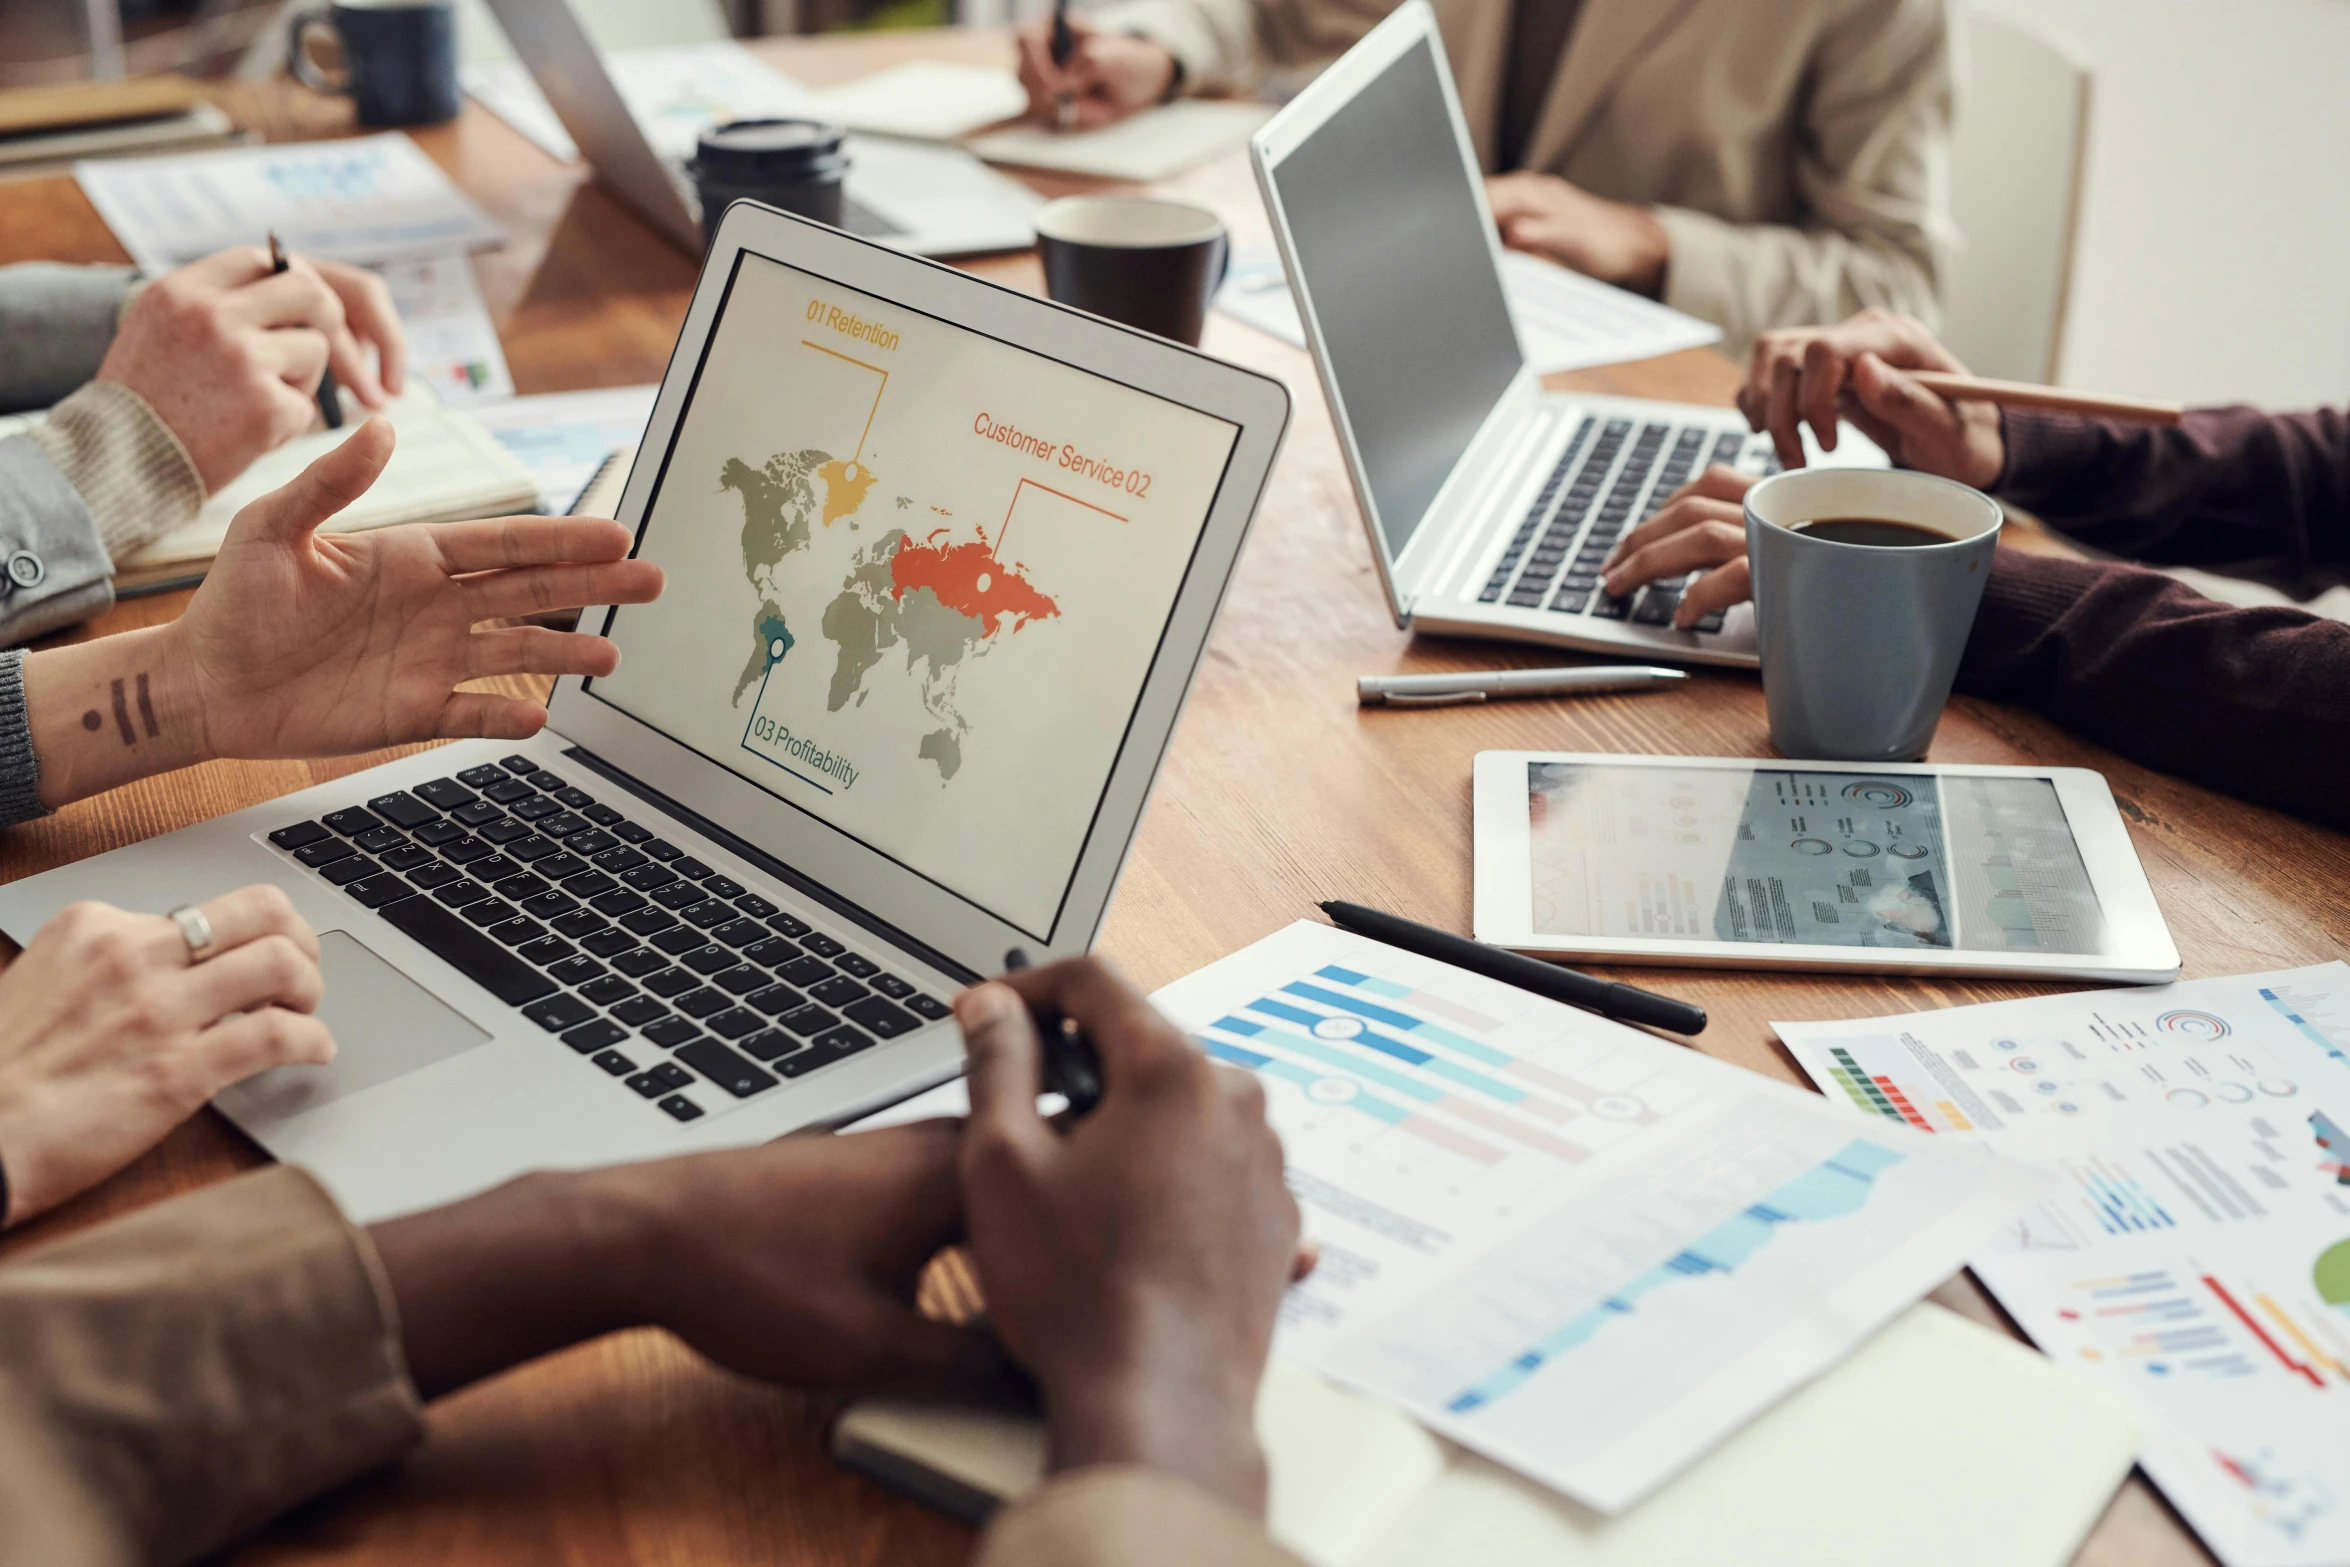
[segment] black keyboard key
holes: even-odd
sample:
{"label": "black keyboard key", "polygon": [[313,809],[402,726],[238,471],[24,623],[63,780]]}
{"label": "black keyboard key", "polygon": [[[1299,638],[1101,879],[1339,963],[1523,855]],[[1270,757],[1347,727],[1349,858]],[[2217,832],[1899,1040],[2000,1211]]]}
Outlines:
{"label": "black keyboard key", "polygon": [[344,890],[368,908],[378,908],[395,900],[415,897],[417,891],[402,878],[388,873],[380,873],[349,884]]}
{"label": "black keyboard key", "polygon": [[434,848],[440,848],[466,835],[464,827],[454,821],[442,820],[427,824],[417,829],[413,836],[419,842]]}
{"label": "black keyboard key", "polygon": [[593,856],[619,846],[619,840],[612,834],[596,827],[590,827],[584,831],[569,835],[564,842],[568,851],[583,857]]}
{"label": "black keyboard key", "polygon": [[602,827],[610,828],[619,825],[623,819],[618,811],[605,804],[593,802],[576,807],[591,821]]}
{"label": "black keyboard key", "polygon": [[795,1078],[834,1063],[872,1043],[870,1037],[844,1026],[778,1063],[778,1070],[784,1078]]}
{"label": "black keyboard key", "polygon": [[578,906],[575,901],[560,893],[551,891],[525,900],[520,906],[526,914],[544,921],[551,921],[577,910]]}
{"label": "black keyboard key", "polygon": [[700,987],[700,977],[690,972],[676,967],[665,967],[642,976],[640,982],[648,991],[666,998],[674,997]]}
{"label": "black keyboard key", "polygon": [[869,978],[879,973],[879,965],[858,954],[845,953],[836,959],[836,966],[847,974],[860,978]]}
{"label": "black keyboard key", "polygon": [[568,780],[550,772],[539,770],[530,775],[528,780],[534,788],[546,793],[557,793],[570,787]]}
{"label": "black keyboard key", "polygon": [[637,1069],[633,1060],[617,1049],[608,1049],[590,1059],[613,1076],[623,1077],[633,1074]]}
{"label": "black keyboard key", "polygon": [[410,883],[421,891],[433,891],[463,880],[458,870],[437,861],[431,861],[413,869],[407,873]]}
{"label": "black keyboard key", "polygon": [[506,855],[494,853],[485,858],[474,861],[467,869],[475,878],[492,885],[500,881],[522,873],[524,867]]}
{"label": "black keyboard key", "polygon": [[830,936],[819,932],[804,936],[801,941],[802,946],[812,952],[827,958],[837,956],[846,950],[843,944]]}
{"label": "black keyboard key", "polygon": [[522,776],[538,771],[540,766],[533,760],[518,753],[501,759],[501,765],[509,775]]}
{"label": "black keyboard key", "polygon": [[504,820],[504,813],[487,801],[477,800],[472,803],[455,809],[450,814],[452,819],[468,827],[477,829],[485,825]]}
{"label": "black keyboard key", "polygon": [[317,868],[335,860],[346,858],[356,853],[349,842],[338,838],[324,838],[310,843],[294,851],[294,857],[306,866]]}
{"label": "black keyboard key", "polygon": [[609,852],[593,861],[601,868],[610,870],[615,868],[608,862],[620,855],[635,855],[633,868],[624,869],[619,879],[627,886],[648,893],[677,884],[679,880],[666,866],[644,862],[641,855],[636,855],[636,851],[623,849]]}
{"label": "black keyboard key", "polygon": [[562,1034],[563,1041],[582,1054],[592,1054],[618,1042],[626,1037],[626,1031],[610,1022],[600,1018],[587,1022]]}
{"label": "black keyboard key", "polygon": [[876,973],[868,979],[873,988],[890,997],[902,1000],[914,994],[914,987],[899,977],[886,973]]}
{"label": "black keyboard key", "polygon": [[882,1039],[892,1039],[922,1027],[921,1021],[905,1010],[878,996],[873,996],[843,1008],[844,1015],[849,1021],[861,1025]]}
{"label": "black keyboard key", "polygon": [[[610,981],[611,977],[603,965],[586,956],[574,953],[552,960],[543,960],[550,977],[567,986],[579,987],[601,980]],[[613,999],[621,999],[636,992],[624,982],[613,981],[625,985],[622,994]],[[543,961],[527,951],[520,954],[536,962]]]}
{"label": "black keyboard key", "polygon": [[777,967],[775,971],[778,977],[788,983],[804,988],[809,988],[835,976],[835,972],[829,965],[810,955],[804,954],[791,962]]}
{"label": "black keyboard key", "polygon": [[705,900],[700,888],[694,882],[678,881],[650,892],[651,901],[661,907],[676,912]]}
{"label": "black keyboard key", "polygon": [[768,939],[764,928],[753,921],[742,919],[733,919],[716,927],[711,933],[714,939],[721,941],[734,948],[746,948]]}
{"label": "black keyboard key", "polygon": [[732,995],[743,996],[767,986],[770,981],[764,971],[752,965],[738,964],[719,971],[710,977],[713,984]]}
{"label": "black keyboard key", "polygon": [[800,949],[794,944],[777,937],[769,937],[744,949],[743,956],[749,960],[772,966],[796,960],[800,955]]}
{"label": "black keyboard key", "polygon": [[437,864],[430,851],[413,844],[403,844],[380,855],[383,863],[392,870],[399,872],[410,872],[429,864]]}
{"label": "black keyboard key", "polygon": [[534,862],[533,869],[542,876],[555,881],[563,881],[585,874],[593,874],[585,862],[569,852],[560,852]]}
{"label": "black keyboard key", "polygon": [[812,1043],[814,1050],[828,1053],[831,1059],[838,1059],[870,1047],[875,1041],[870,1037],[856,1029],[845,1025],[826,1034],[818,1036]]}
{"label": "black keyboard key", "polygon": [[615,889],[588,900],[591,907],[608,916],[616,918],[643,910],[647,907],[646,899],[626,889]]}
{"label": "black keyboard key", "polygon": [[564,809],[558,802],[542,797],[519,802],[512,809],[512,816],[523,821],[535,823],[542,819],[562,814]]}
{"label": "black keyboard key", "polygon": [[805,1042],[778,1030],[769,1029],[739,1042],[739,1048],[762,1062],[770,1062],[793,1051],[804,1047]]}
{"label": "black keyboard key", "polygon": [[324,819],[325,824],[336,832],[352,838],[382,824],[372,812],[360,807],[350,807],[327,815]]}
{"label": "black keyboard key", "polygon": [[353,855],[331,862],[320,871],[325,879],[337,886],[348,886],[377,873],[379,869],[373,861],[363,855]]}
{"label": "black keyboard key", "polygon": [[645,1037],[665,1047],[684,1045],[706,1037],[698,1027],[681,1018],[670,1017],[647,1026],[641,1030]]}
{"label": "black keyboard key", "polygon": [[484,764],[461,772],[456,776],[459,782],[477,789],[502,780],[508,775],[494,764]]}
{"label": "black keyboard key", "polygon": [[465,907],[462,911],[462,917],[469,923],[480,928],[508,922],[517,917],[517,912],[512,906],[494,898],[489,898]]}
{"label": "black keyboard key", "polygon": [[692,1121],[701,1117],[705,1112],[692,1101],[681,1094],[675,1094],[659,1101],[659,1107],[681,1123]]}
{"label": "black keyboard key", "polygon": [[607,973],[579,985],[579,995],[600,1006],[613,1007],[639,996],[636,987],[615,975]]}
{"label": "black keyboard key", "polygon": [[492,883],[493,890],[499,895],[514,901],[519,901],[539,895],[551,890],[549,884],[534,875],[524,872],[518,873]]}
{"label": "black keyboard key", "polygon": [[551,1032],[563,1032],[595,1017],[593,1008],[573,996],[559,993],[521,1008],[524,1016]]}
{"label": "black keyboard key", "polygon": [[746,1098],[777,1085],[775,1076],[740,1054],[714,1041],[700,1040],[681,1047],[675,1052],[677,1058],[736,1097]]}
{"label": "black keyboard key", "polygon": [[[740,884],[725,876],[713,875],[701,879],[710,896],[739,901],[746,891]],[[772,912],[773,906],[768,904],[768,911]]]}
{"label": "black keyboard key", "polygon": [[693,1084],[693,1076],[673,1062],[663,1061],[644,1072],[627,1079],[627,1085],[647,1099],[657,1099]]}
{"label": "black keyboard key", "polygon": [[507,852],[513,857],[525,863],[540,861],[560,852],[559,845],[542,836],[534,835],[516,841],[507,846]]}
{"label": "black keyboard key", "polygon": [[730,1040],[737,1040],[765,1029],[767,1025],[763,1018],[740,1007],[734,1007],[713,1015],[706,1019],[706,1026],[715,1033]]}
{"label": "black keyboard key", "polygon": [[315,821],[304,821],[275,830],[268,835],[270,841],[279,848],[290,852],[327,838],[331,835],[324,825]]}
{"label": "black keyboard key", "polygon": [[844,976],[837,975],[810,988],[810,994],[815,1000],[837,1009],[844,1009],[852,1003],[867,998],[871,993],[862,985]]}
{"label": "black keyboard key", "polygon": [[1550,604],[1551,611],[1559,613],[1579,613],[1585,610],[1592,597],[1591,591],[1586,589],[1563,590]]}
{"label": "black keyboard key", "polygon": [[837,1025],[838,1019],[820,1006],[810,1004],[782,1016],[779,1020],[783,1026],[798,1034],[811,1037]]}
{"label": "black keyboard key", "polygon": [[669,967],[667,955],[653,949],[639,946],[629,950],[608,955],[606,959],[617,971],[639,980]]}
{"label": "black keyboard key", "polygon": [[387,921],[480,985],[509,1006],[523,1006],[556,992],[554,982],[502,949],[430,898],[410,897],[387,905],[380,912]]}
{"label": "black keyboard key", "polygon": [[1663,592],[1653,585],[1643,592],[1632,616],[1633,623],[1660,626],[1670,625],[1679,597],[1678,586]]}
{"label": "black keyboard key", "polygon": [[778,912],[777,906],[756,894],[742,893],[734,897],[735,905],[751,918],[764,920]]}
{"label": "black keyboard key", "polygon": [[1603,594],[1592,604],[1590,612],[1595,618],[1622,620],[1627,619],[1632,601],[1629,596],[1615,596]]}
{"label": "black keyboard key", "polygon": [[656,909],[646,908],[627,915],[618,922],[623,926],[641,936],[650,936],[675,927],[676,921],[666,912]]}
{"label": "black keyboard key", "polygon": [[683,857],[672,862],[672,868],[679,874],[697,881],[703,881],[713,877],[716,873],[714,868],[692,857]]}
{"label": "black keyboard key", "polygon": [[543,967],[548,967],[576,955],[577,949],[560,938],[548,935],[517,948],[517,955]]}
{"label": "black keyboard key", "polygon": [[632,936],[625,932],[607,928],[582,937],[577,937],[584,949],[608,961],[616,959],[635,951],[641,952]]}
{"label": "black keyboard key", "polygon": [[812,929],[807,923],[788,913],[777,913],[766,918],[766,922],[770,928],[787,937],[798,938],[807,934]]}
{"label": "black keyboard key", "polygon": [[640,844],[653,838],[650,831],[632,822],[622,820],[607,824],[615,834],[629,844]]}
{"label": "black keyboard key", "polygon": [[486,899],[490,896],[485,888],[476,883],[461,878],[436,890],[433,895],[436,901],[448,907],[457,908]]}
{"label": "black keyboard key", "polygon": [[950,1016],[950,1008],[945,1004],[926,994],[917,993],[902,998],[907,1008],[923,1018],[935,1021]]}
{"label": "black keyboard key", "polygon": [[1695,622],[1691,629],[1701,633],[1719,633],[1722,629],[1725,616],[1725,611],[1716,610],[1705,615]]}
{"label": "black keyboard key", "polygon": [[404,829],[411,829],[437,819],[439,813],[431,806],[407,791],[396,791],[370,800],[368,804],[373,811]]}
{"label": "black keyboard key", "polygon": [[454,779],[440,778],[415,786],[412,792],[437,810],[448,811],[471,802],[477,797],[473,791]]}
{"label": "black keyboard key", "polygon": [[705,976],[713,975],[733,965],[735,958],[727,949],[713,945],[706,945],[684,955],[680,960],[681,964]]}
{"label": "black keyboard key", "polygon": [[611,878],[599,872],[583,868],[580,873],[563,879],[562,888],[569,895],[583,902],[591,900],[616,889],[618,884]]}
{"label": "black keyboard key", "polygon": [[554,797],[567,807],[574,810],[584,811],[596,803],[586,792],[575,787],[567,787],[557,791]]}
{"label": "black keyboard key", "polygon": [[700,929],[710,930],[735,918],[735,912],[730,904],[714,899],[707,899],[679,910],[683,919]]}
{"label": "black keyboard key", "polygon": [[587,830],[589,825],[584,818],[573,812],[559,810],[554,814],[546,817],[538,822],[539,831],[550,838],[567,839],[573,835]]}
{"label": "black keyboard key", "polygon": [[481,860],[494,854],[492,847],[473,836],[467,834],[441,846],[439,852],[444,859],[457,865],[467,865]]}
{"label": "black keyboard key", "polygon": [[680,926],[655,934],[650,940],[653,946],[673,956],[681,956],[686,953],[696,951],[707,944],[702,933],[689,927]]}
{"label": "black keyboard key", "polygon": [[628,1000],[613,1004],[611,1008],[613,1017],[632,1027],[641,1027],[657,1022],[670,1015],[667,1008],[653,998],[640,995]]}
{"label": "black keyboard key", "polygon": [[593,912],[576,908],[549,921],[551,928],[571,939],[580,941],[609,931],[608,922]]}
{"label": "black keyboard key", "polygon": [[366,852],[379,855],[390,849],[406,845],[408,841],[405,835],[393,828],[387,826],[374,828],[355,837],[352,841],[355,847]]}
{"label": "black keyboard key", "polygon": [[796,1010],[807,1003],[803,994],[787,986],[775,985],[749,994],[746,998],[747,1003],[772,1017]]}
{"label": "black keyboard key", "polygon": [[1533,608],[1539,607],[1545,590],[1545,585],[1536,584],[1521,587],[1510,594],[1507,601],[1512,607]]}
{"label": "black keyboard key", "polygon": [[486,928],[488,934],[503,944],[518,948],[547,934],[546,929],[535,921],[519,917]]}
{"label": "black keyboard key", "polygon": [[486,799],[502,806],[514,804],[533,797],[534,793],[528,784],[518,779],[510,779],[491,785],[481,791]]}
{"label": "black keyboard key", "polygon": [[683,851],[661,839],[654,837],[648,837],[640,845],[644,853],[658,861],[673,861],[682,857]]}

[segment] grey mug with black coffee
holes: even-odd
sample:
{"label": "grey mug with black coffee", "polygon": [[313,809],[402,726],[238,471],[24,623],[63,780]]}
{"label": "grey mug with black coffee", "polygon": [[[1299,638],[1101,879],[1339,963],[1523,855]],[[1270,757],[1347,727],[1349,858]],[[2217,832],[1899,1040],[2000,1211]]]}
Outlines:
{"label": "grey mug with black coffee", "polygon": [[1965,485],[1919,472],[1858,469],[1801,469],[1778,474],[1751,487],[1745,499],[1745,518],[1758,647],[1773,745],[1789,758],[1883,762],[1919,758],[1930,743],[1953,682],[1989,574],[2003,515],[1996,501]]}
{"label": "grey mug with black coffee", "polygon": [[1035,220],[1048,297],[1053,300],[1194,347],[1200,343],[1210,303],[1226,274],[1230,255],[1229,235],[1214,213],[1192,205],[1146,197],[1103,195],[1068,197],[1046,204]]}

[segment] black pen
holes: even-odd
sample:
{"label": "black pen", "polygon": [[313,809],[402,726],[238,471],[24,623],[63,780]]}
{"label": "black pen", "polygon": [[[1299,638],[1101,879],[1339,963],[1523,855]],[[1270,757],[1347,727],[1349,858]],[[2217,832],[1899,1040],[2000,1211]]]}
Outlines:
{"label": "black pen", "polygon": [[[316,391],[316,401],[326,427],[330,429],[340,429],[344,423],[343,411],[340,406],[337,383],[330,365],[323,368],[319,385]],[[289,271],[289,264],[278,237],[272,232],[268,237],[268,247],[271,259],[273,276]]]}
{"label": "black pen", "polygon": [[[1054,67],[1065,69],[1075,50],[1076,38],[1067,18],[1067,0],[1055,0],[1052,18],[1049,46],[1049,56]],[[1076,107],[1074,99],[1065,92],[1056,97],[1056,129],[1066,132],[1074,128]]]}
{"label": "black pen", "polygon": [[[1103,1089],[1098,1052],[1081,1028],[1048,1004],[1039,1003],[1029,1009],[1040,1036],[1044,1061],[1044,1089],[1061,1094],[1068,1102],[1067,1117],[1072,1120],[1084,1117],[1098,1105]],[[1004,967],[1007,974],[1021,972],[1031,966],[1024,948],[1007,950]]]}
{"label": "black pen", "polygon": [[1319,906],[1337,925],[1375,940],[1448,963],[1522,989],[1624,1021],[1643,1024],[1685,1036],[1703,1032],[1708,1018],[1703,1008],[1623,983],[1602,980],[1580,971],[1533,959],[1360,905],[1341,901],[1323,901]]}

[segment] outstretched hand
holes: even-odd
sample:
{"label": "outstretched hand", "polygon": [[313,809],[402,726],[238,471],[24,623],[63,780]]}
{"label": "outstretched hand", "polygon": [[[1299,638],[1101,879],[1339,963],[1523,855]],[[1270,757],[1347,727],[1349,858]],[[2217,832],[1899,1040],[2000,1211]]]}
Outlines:
{"label": "outstretched hand", "polygon": [[660,592],[664,574],[649,562],[627,560],[631,538],[617,522],[583,518],[515,517],[324,535],[318,527],[367,491],[390,459],[395,437],[389,422],[373,419],[293,481],[239,512],[208,578],[179,625],[208,755],[277,758],[349,754],[406,742],[455,737],[527,738],[547,722],[543,705],[519,698],[456,689],[464,683],[501,675],[605,675],[618,666],[618,650],[604,637],[526,626],[476,628],[484,621],[587,605],[649,602]]}

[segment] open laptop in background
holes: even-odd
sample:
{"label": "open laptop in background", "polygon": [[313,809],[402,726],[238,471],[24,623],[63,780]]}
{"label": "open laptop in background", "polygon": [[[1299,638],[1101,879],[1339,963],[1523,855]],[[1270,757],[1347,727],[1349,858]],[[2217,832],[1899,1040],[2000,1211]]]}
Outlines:
{"label": "open laptop in background", "polygon": [[[658,145],[631,112],[594,42],[568,0],[487,0],[490,8],[561,125],[608,189],[678,246],[698,256],[704,248],[698,193],[683,167],[692,149]],[[914,254],[940,256],[1022,249],[1034,244],[1033,216],[1042,198],[957,147],[858,135],[847,140],[851,159],[841,226],[851,232]],[[741,112],[822,117],[814,110],[791,107],[805,92],[787,78],[773,75],[772,101]]]}
{"label": "open laptop in background", "polygon": [[[1542,642],[1648,658],[1752,666],[1757,660],[1748,605],[1682,633],[1669,625],[1684,582],[1659,582],[1626,599],[1608,596],[1596,571],[1618,538],[1712,462],[1759,474],[1777,468],[1767,437],[1751,434],[1735,410],[1546,392],[1524,355],[1502,283],[1500,246],[1432,10],[1411,0],[1318,77],[1252,138],[1252,160],[1396,621],[1405,628]],[[1847,425],[1830,463],[1883,466],[1883,454]]]}
{"label": "open laptop in background", "polygon": [[280,884],[321,935],[334,1063],[268,1071],[219,1095],[216,1106],[275,1155],[313,1169],[360,1221],[444,1203],[534,1168],[607,1164],[841,1123],[958,1074],[963,1056],[947,1000],[1021,948],[1038,963],[1086,951],[1099,926],[1288,417],[1279,383],[1171,344],[768,209],[738,204],[720,227],[617,512],[669,583],[658,603],[585,613],[624,655],[615,675],[558,682],[547,729],[526,744],[462,741],[1,887],[0,929],[21,942],[79,898],[159,912],[259,880]]}

